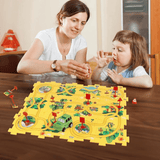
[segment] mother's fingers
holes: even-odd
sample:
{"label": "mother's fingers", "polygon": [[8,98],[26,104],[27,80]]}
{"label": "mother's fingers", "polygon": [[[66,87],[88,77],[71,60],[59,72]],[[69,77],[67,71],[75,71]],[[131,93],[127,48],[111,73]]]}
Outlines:
{"label": "mother's fingers", "polygon": [[90,73],[86,72],[88,73],[83,73],[83,72],[72,68],[68,68],[68,74],[74,75],[80,78],[81,80],[82,78],[85,79],[83,78],[87,79],[85,78],[90,76]]}
{"label": "mother's fingers", "polygon": [[76,70],[75,70],[72,71],[74,76],[76,74]]}
{"label": "mother's fingers", "polygon": [[85,80],[83,79],[88,79],[90,75],[91,74],[82,74],[82,73],[75,70],[70,69],[69,68],[68,73],[77,77],[80,79]]}
{"label": "mother's fingers", "polygon": [[68,74],[76,75],[77,71],[76,69],[68,68]]}
{"label": "mother's fingers", "polygon": [[85,80],[83,79],[88,79],[90,75],[88,74],[85,75],[77,72],[76,73],[75,75],[80,79]]}
{"label": "mother's fingers", "polygon": [[70,61],[68,65],[68,69],[73,70],[75,70],[83,73],[84,74],[88,73],[88,67],[86,65],[78,63],[79,62],[72,60],[74,61]]}
{"label": "mother's fingers", "polygon": [[92,70],[90,65],[88,64],[86,64],[88,68],[88,73],[90,74]]}

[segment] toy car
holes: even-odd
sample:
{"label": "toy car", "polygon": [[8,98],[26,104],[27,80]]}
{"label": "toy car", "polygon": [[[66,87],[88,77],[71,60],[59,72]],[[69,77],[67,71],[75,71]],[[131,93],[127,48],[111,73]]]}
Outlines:
{"label": "toy car", "polygon": [[69,126],[71,128],[73,126],[72,117],[70,115],[66,114],[65,114],[60,117],[58,119],[56,123],[54,123],[53,128],[56,130],[64,132]]}

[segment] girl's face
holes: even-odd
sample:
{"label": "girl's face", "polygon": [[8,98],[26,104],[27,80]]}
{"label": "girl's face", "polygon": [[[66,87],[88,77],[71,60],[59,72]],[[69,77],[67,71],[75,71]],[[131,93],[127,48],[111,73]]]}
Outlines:
{"label": "girl's face", "polygon": [[82,12],[78,13],[70,17],[66,17],[62,19],[61,24],[62,22],[62,27],[61,27],[65,35],[70,38],[73,39],[79,35],[83,29],[86,23],[87,19],[87,13],[85,12]]}
{"label": "girl's face", "polygon": [[132,54],[130,48],[130,44],[126,43],[126,44],[120,42],[116,40],[113,43],[113,61],[116,66],[121,67],[124,69],[126,69],[130,67],[131,63]]}

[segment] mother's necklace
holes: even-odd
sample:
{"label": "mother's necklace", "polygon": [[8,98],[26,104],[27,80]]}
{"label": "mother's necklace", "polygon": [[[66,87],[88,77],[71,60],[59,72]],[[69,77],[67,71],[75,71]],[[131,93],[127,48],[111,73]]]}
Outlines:
{"label": "mother's necklace", "polygon": [[69,51],[69,49],[71,45],[71,40],[69,43],[63,44],[61,42],[59,34],[57,34],[58,36],[59,43],[61,47],[60,46],[62,56],[64,56],[63,59],[67,59],[65,58]]}

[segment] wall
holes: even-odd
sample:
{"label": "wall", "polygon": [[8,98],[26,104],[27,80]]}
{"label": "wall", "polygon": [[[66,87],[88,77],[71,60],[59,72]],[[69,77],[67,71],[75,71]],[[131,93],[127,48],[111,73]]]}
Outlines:
{"label": "wall", "polygon": [[[62,6],[67,0],[59,0],[61,1],[53,0],[0,0],[0,24],[1,22],[0,29],[0,44],[2,44],[5,34],[9,29],[13,29],[21,46],[19,49],[28,50],[36,35],[39,31],[44,29],[51,28],[56,26],[56,15],[59,11]],[[86,38],[88,45],[88,55],[87,60],[95,55],[96,55],[97,50],[101,49],[103,45],[104,50],[111,50],[111,41],[116,31],[121,27],[120,18],[120,11],[121,7],[120,4],[120,0],[82,0],[90,8],[91,16],[84,29],[81,34]],[[98,36],[103,39],[102,43],[98,43]],[[102,18],[103,22],[101,20],[97,25],[99,14]],[[97,3],[101,2],[100,3],[100,8],[97,8]],[[104,30],[103,35],[98,33]],[[98,24],[100,24],[101,28],[98,28]],[[102,14],[97,13],[99,12],[103,12]],[[0,50],[2,50],[1,46]]]}
{"label": "wall", "polygon": [[[101,27],[100,25],[101,30],[99,29],[98,31],[98,35],[101,40],[101,45],[98,46],[98,50],[102,50],[111,52],[112,50],[112,41],[115,35],[118,31],[122,29],[121,24],[121,0],[100,0],[102,1],[97,0],[99,4],[100,3],[101,3],[100,6],[101,7],[98,12],[98,17],[101,17]],[[99,35],[100,33],[101,35],[100,37]]]}

